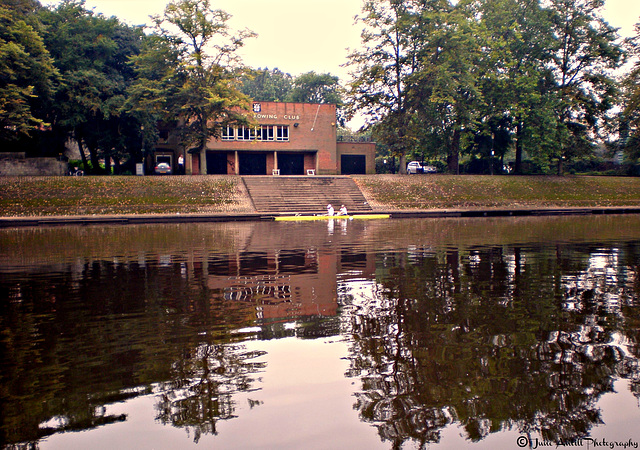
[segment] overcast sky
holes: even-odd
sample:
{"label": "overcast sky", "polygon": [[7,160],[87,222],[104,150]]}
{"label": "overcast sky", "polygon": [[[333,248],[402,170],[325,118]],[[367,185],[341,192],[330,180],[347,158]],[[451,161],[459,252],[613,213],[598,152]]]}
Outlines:
{"label": "overcast sky", "polygon": [[[213,8],[224,10],[233,16],[230,22],[231,27],[235,29],[248,28],[258,34],[257,38],[248,40],[241,52],[245,64],[255,68],[277,68],[294,76],[311,71],[338,75],[344,83],[348,78],[348,70],[340,66],[346,62],[349,48],[354,49],[360,47],[360,26],[354,25],[354,16],[360,13],[363,0],[211,0]],[[149,16],[162,13],[168,0],[86,0],[86,7],[107,16],[117,16],[120,20],[133,25],[150,24]],[[631,36],[634,32],[634,24],[640,21],[640,0],[606,0],[604,17],[612,26],[619,27],[622,35]],[[42,5],[58,4],[59,0],[41,0]]]}

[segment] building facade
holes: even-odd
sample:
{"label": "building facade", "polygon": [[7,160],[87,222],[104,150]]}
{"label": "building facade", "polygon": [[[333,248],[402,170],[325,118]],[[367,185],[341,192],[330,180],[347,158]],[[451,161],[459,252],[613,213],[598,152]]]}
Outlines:
{"label": "building facade", "polygon": [[169,133],[159,141],[148,165],[155,165],[160,162],[168,162],[174,169],[174,173],[234,175],[322,175],[375,173],[375,142],[338,142],[336,130],[336,104],[324,104],[270,102],[252,102],[252,125],[223,128],[221,138],[208,141],[206,152],[191,152],[181,148],[177,139]]}

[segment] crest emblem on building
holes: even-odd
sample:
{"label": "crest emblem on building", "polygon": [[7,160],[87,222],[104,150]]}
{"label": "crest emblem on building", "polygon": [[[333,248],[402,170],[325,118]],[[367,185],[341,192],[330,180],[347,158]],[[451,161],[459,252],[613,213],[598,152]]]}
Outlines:
{"label": "crest emblem on building", "polygon": [[253,103],[253,112],[257,113],[261,112],[261,104],[259,103]]}

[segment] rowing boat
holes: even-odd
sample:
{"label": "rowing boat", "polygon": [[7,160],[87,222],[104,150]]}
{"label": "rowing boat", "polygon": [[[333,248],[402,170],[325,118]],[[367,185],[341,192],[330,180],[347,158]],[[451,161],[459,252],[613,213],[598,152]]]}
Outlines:
{"label": "rowing boat", "polygon": [[390,218],[390,214],[359,214],[355,215],[336,215],[332,216],[324,215],[319,215],[313,216],[309,215],[287,216],[281,216],[275,217],[275,221],[302,221],[325,220],[329,220],[336,219],[341,220],[364,219],[385,219]]}

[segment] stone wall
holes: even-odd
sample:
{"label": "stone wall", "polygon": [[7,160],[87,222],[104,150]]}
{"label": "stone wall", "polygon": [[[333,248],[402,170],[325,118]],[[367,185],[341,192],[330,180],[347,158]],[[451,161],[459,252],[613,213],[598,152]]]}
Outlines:
{"label": "stone wall", "polygon": [[47,158],[43,157],[35,158],[26,158],[24,153],[0,153],[0,176],[61,176],[66,174],[67,170],[67,163],[63,161],[59,161],[55,158]]}

